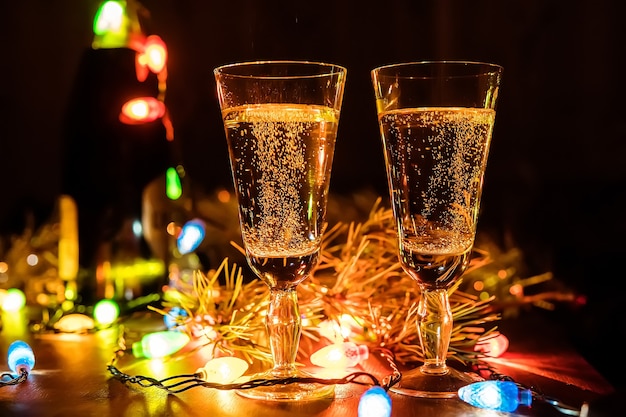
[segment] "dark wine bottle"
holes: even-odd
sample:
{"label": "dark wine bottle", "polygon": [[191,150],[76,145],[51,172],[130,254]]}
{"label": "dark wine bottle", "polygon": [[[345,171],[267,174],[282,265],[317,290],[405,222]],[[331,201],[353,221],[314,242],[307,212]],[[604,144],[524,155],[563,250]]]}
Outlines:
{"label": "dark wine bottle", "polygon": [[142,193],[147,184],[164,173],[171,164],[171,143],[167,140],[164,125],[160,119],[147,123],[125,124],[119,118],[122,105],[133,97],[158,97],[158,77],[151,72],[143,82],[138,80],[135,67],[136,51],[127,48],[88,49],[84,52],[76,77],[67,112],[62,180],[62,193],[74,198],[78,211],[79,259],[79,284],[83,298],[133,298],[143,292],[157,288],[164,280],[165,270],[162,277],[146,277],[140,265],[154,257],[143,236],[141,228]]}

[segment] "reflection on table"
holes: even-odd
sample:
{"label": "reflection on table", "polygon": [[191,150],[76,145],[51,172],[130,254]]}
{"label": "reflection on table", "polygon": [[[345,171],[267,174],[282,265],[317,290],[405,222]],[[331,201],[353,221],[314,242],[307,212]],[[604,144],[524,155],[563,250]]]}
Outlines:
{"label": "reflection on table", "polygon": [[[290,416],[356,416],[360,397],[369,387],[357,384],[337,385],[334,398],[308,402],[266,402],[246,399],[232,391],[198,387],[176,394],[171,394],[159,388],[125,384],[113,378],[107,368],[119,346],[120,325],[87,334],[55,333],[34,334],[28,328],[26,312],[16,314],[4,314],[0,354],[6,358],[8,345],[15,340],[24,340],[31,346],[37,362],[25,383],[0,388],[0,416],[35,416],[40,417],[70,415],[93,416],[205,416],[209,415],[249,417],[271,415],[275,417]],[[502,357],[488,360],[494,370],[537,392],[575,408],[608,395],[615,390],[583,358],[570,348],[554,326],[531,315],[500,323],[511,341],[509,349]],[[115,364],[123,373],[161,379],[175,375],[192,374],[206,363],[206,355],[199,349],[184,355],[174,355],[164,360],[135,359],[131,354],[121,356]],[[392,416],[440,416],[493,416],[505,414],[474,407],[458,399],[417,399],[389,392],[392,402]],[[564,416],[550,404],[534,401],[531,407],[521,407],[510,416]],[[383,357],[373,355],[357,368],[383,379],[390,371]],[[131,317],[124,326],[140,331],[149,331],[155,320],[148,312]],[[538,334],[551,336],[538,338]]]}

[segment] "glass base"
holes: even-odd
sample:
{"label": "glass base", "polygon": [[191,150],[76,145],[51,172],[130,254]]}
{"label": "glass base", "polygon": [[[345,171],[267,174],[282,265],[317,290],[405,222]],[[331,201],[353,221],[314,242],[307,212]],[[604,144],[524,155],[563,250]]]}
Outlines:
{"label": "glass base", "polygon": [[453,398],[457,396],[459,388],[474,382],[482,381],[483,380],[479,375],[461,372],[455,369],[448,367],[446,373],[440,374],[427,373],[423,371],[423,366],[403,373],[400,381],[389,389],[391,391],[400,394],[414,397],[431,398]]}
{"label": "glass base", "polygon": [[[244,397],[258,400],[281,401],[305,401],[322,399],[334,397],[335,385],[329,385],[313,382],[294,382],[287,384],[262,385],[247,389],[240,389],[235,392]],[[311,375],[301,370],[295,370],[286,375],[278,375],[273,369],[253,376],[249,380],[271,380],[289,378],[316,378]]]}

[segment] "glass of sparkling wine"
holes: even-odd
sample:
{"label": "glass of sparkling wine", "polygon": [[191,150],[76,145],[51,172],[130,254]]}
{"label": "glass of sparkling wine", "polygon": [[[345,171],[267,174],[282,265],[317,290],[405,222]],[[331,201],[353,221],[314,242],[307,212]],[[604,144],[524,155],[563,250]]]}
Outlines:
{"label": "glass of sparkling wine", "polygon": [[411,396],[438,398],[455,397],[460,387],[476,380],[469,375],[447,366],[446,361],[453,324],[447,291],[462,275],[469,263],[475,238],[483,182],[495,118],[495,109],[503,68],[495,64],[459,61],[413,62],[378,67],[371,71],[391,202],[398,235],[399,259],[403,268],[418,285],[417,327],[423,355],[423,365],[403,374],[399,383],[390,388],[394,392]]}
{"label": "glass of sparkling wine", "polygon": [[325,221],[331,169],[346,76],[346,68],[332,64],[302,61],[261,61],[237,63],[218,67],[214,72],[229,152],[233,182],[238,201],[241,232],[247,260],[250,267],[269,288],[270,298],[266,322],[274,367],[252,378],[270,380],[295,378],[293,383],[271,384],[238,390],[245,397],[266,400],[307,400],[333,396],[334,386],[304,381],[298,378],[310,376],[295,365],[301,332],[301,325],[296,288],[318,264]]}

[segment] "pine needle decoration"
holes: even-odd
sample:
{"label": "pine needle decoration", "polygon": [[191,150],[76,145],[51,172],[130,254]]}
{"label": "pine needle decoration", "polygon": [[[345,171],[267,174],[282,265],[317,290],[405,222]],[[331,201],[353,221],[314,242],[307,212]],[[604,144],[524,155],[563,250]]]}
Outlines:
{"label": "pine needle decoration", "polygon": [[232,355],[237,354],[248,361],[259,360],[266,363],[272,359],[265,340],[265,326],[263,319],[267,306],[269,293],[267,287],[256,280],[245,284],[242,269],[234,263],[230,268],[226,257],[217,269],[207,274],[198,271],[194,272],[192,283],[187,285],[181,283],[178,288],[167,290],[164,295],[163,310],[153,309],[162,314],[168,314],[168,310],[174,307],[183,308],[187,314],[178,318],[180,326],[193,336],[202,340],[204,344],[213,346],[215,356],[222,354]]}
{"label": "pine needle decoration", "polygon": [[[329,322],[339,328],[344,317],[352,318],[351,333],[338,336],[367,345],[371,348],[382,347],[391,350],[400,364],[421,361],[422,355],[415,323],[416,308],[419,295],[416,283],[403,271],[397,257],[397,242],[391,209],[380,206],[382,199],[378,198],[365,221],[346,223],[339,222],[326,232],[322,247],[321,260],[311,276],[298,286],[299,307],[304,322],[299,357],[308,357],[323,337],[330,338],[323,330]],[[203,338],[217,350],[230,355],[236,354],[251,362],[257,360],[268,364],[271,360],[265,329],[265,314],[269,298],[268,286],[257,278],[245,283],[242,268],[234,264],[230,266],[226,258],[217,269],[206,274],[196,270],[190,286],[167,291],[163,310],[158,310],[165,315],[170,307],[182,307],[189,315],[182,323],[194,336]],[[455,325],[448,356],[463,363],[475,362],[478,356],[473,347],[480,338],[495,332],[497,328],[485,329],[485,324],[499,320],[499,315],[490,311],[489,305],[493,298],[483,300],[459,290],[460,281],[450,291],[450,301]],[[477,252],[470,266],[472,270],[489,262],[488,254]],[[233,243],[240,250],[244,250]]]}

